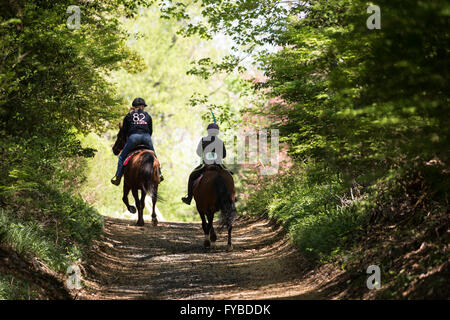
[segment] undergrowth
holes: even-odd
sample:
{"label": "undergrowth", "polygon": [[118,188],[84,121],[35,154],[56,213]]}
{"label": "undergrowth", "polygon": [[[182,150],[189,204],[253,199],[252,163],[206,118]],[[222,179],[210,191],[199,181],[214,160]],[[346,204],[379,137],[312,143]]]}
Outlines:
{"label": "undergrowth", "polygon": [[[83,200],[76,192],[78,184],[82,182],[83,158],[60,162],[52,173],[52,178],[46,181],[39,181],[39,173],[34,173],[30,170],[28,174],[22,178],[23,182],[9,174],[11,188],[2,188],[0,195],[0,199],[3,204],[0,209],[0,242],[21,255],[31,255],[59,274],[64,274],[67,268],[73,263],[82,262],[84,249],[101,234],[102,230],[103,219],[97,211]],[[37,297],[33,291],[33,287],[10,274],[2,274],[0,278],[0,299],[32,299]],[[71,172],[66,171],[70,166]]]}
{"label": "undergrowth", "polygon": [[[293,243],[299,248],[300,252],[319,267],[324,264],[331,263],[341,270],[347,271],[347,277],[337,290],[345,291],[349,298],[359,298],[363,297],[392,299],[405,298],[448,298],[447,278],[450,258],[448,248],[449,236],[448,232],[449,218],[448,195],[442,184],[435,184],[424,178],[443,168],[417,167],[407,170],[399,170],[377,180],[374,185],[364,187],[353,181],[350,186],[336,176],[328,175],[327,171],[311,165],[309,167],[297,165],[287,175],[262,179],[257,190],[249,198],[245,208],[248,213],[262,215],[279,222],[287,229]],[[366,268],[370,265],[379,265],[382,273],[382,290],[368,291],[365,282],[367,278]]]}
{"label": "undergrowth", "polygon": [[[245,211],[252,213],[263,214],[270,218],[282,223],[289,232],[294,243],[306,256],[313,260],[326,260],[334,253],[340,250],[341,246],[346,245],[350,235],[357,230],[361,230],[368,220],[365,198],[359,194],[359,190],[351,191],[340,181],[339,177],[323,176],[319,179],[317,170],[307,174],[302,167],[294,167],[288,174],[263,181],[264,187],[251,195],[245,207]],[[321,178],[328,182],[323,183]]]}

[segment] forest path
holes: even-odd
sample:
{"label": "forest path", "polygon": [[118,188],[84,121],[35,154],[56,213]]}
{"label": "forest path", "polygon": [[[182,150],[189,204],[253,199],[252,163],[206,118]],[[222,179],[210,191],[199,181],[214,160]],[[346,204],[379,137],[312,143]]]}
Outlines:
{"label": "forest path", "polygon": [[89,253],[83,277],[86,288],[78,294],[77,299],[278,299],[320,299],[316,284],[308,280],[306,262],[291,245],[280,227],[276,227],[265,219],[246,218],[240,217],[235,221],[233,232],[233,252],[226,252],[226,230],[219,232],[216,247],[208,251],[203,250],[204,238],[200,223],[160,222],[156,228],[148,220],[143,228],[135,226],[135,221],[105,217],[105,233]]}

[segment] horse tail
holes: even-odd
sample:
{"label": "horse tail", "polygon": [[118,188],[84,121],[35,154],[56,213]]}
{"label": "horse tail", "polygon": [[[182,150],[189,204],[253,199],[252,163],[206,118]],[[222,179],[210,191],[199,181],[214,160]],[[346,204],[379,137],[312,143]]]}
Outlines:
{"label": "horse tail", "polygon": [[221,210],[221,216],[220,223],[222,229],[225,226],[231,226],[236,216],[236,212],[230,191],[228,189],[226,181],[224,177],[219,174],[214,180],[214,186],[216,197],[216,204],[217,208]]}
{"label": "horse tail", "polygon": [[155,173],[155,165],[157,161],[153,154],[146,151],[142,156],[141,161],[141,167],[140,172],[143,182],[143,188],[145,193],[153,195],[155,178],[159,180],[159,175],[156,167],[156,176]]}

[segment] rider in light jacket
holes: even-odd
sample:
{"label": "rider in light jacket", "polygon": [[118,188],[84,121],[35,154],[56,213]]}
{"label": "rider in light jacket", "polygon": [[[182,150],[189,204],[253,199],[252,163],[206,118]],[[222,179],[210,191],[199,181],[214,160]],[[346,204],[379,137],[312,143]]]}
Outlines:
{"label": "rider in light jacket", "polygon": [[202,173],[205,164],[217,164],[221,166],[224,170],[227,170],[223,164],[223,160],[226,156],[226,149],[223,141],[216,136],[219,134],[219,128],[217,124],[211,122],[207,128],[208,136],[202,137],[198,145],[197,149],[197,153],[202,160],[202,163],[196,167],[189,177],[188,188],[188,195],[182,198],[182,201],[187,204],[190,205],[193,195],[193,184],[196,179],[199,178]]}

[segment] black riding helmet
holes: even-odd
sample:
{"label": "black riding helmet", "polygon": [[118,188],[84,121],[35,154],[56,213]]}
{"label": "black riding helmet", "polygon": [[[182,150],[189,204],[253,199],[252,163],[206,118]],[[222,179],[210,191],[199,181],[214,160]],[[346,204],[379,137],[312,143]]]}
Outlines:
{"label": "black riding helmet", "polygon": [[207,130],[214,129],[219,130],[219,126],[215,123],[212,123],[208,125]]}
{"label": "black riding helmet", "polygon": [[140,98],[135,98],[132,103],[132,106],[135,107],[143,105],[143,106],[147,106],[144,99]]}

